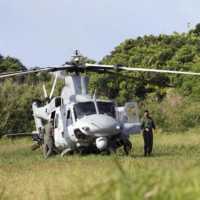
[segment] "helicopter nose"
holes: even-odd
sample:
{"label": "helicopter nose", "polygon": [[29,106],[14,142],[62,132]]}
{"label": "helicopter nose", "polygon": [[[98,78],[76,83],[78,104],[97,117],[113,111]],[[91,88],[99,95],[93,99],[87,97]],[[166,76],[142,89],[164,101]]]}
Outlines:
{"label": "helicopter nose", "polygon": [[97,137],[104,136],[114,135],[119,133],[121,130],[121,126],[119,122],[115,119],[109,116],[105,115],[88,115],[90,116],[86,116],[77,121],[79,128],[83,133],[93,135]]}

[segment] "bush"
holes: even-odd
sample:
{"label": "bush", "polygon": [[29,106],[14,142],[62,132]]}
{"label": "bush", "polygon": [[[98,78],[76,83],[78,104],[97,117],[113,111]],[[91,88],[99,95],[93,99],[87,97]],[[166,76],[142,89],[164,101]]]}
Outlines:
{"label": "bush", "polygon": [[140,115],[142,118],[143,114],[143,110],[148,109],[157,126],[161,129],[166,132],[184,132],[188,130],[190,128],[198,126],[200,121],[200,114],[198,111],[200,108],[200,103],[195,101],[188,97],[182,97],[176,93],[171,91],[169,91],[165,99],[161,102],[159,102],[155,99],[148,100],[143,103],[139,110],[140,110]]}

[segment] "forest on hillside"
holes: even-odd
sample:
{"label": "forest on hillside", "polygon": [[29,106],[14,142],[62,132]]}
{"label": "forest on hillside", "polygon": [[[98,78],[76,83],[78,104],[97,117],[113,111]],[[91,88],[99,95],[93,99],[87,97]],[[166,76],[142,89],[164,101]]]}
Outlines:
{"label": "forest on hillside", "polygon": [[[115,100],[119,106],[123,106],[125,102],[129,102],[134,101],[138,102],[141,117],[145,108],[149,110],[160,130],[164,133],[172,131],[183,132],[193,127],[199,126],[200,122],[200,114],[198,111],[200,107],[200,77],[192,75],[168,74],[147,72],[127,71],[120,71],[117,73],[129,76],[133,76],[137,78],[149,80],[174,86],[170,88],[164,88],[136,81],[126,78],[118,76],[113,76],[106,74],[98,74],[90,73],[89,93],[93,93],[97,88],[97,94],[99,98],[105,98]],[[140,37],[133,39],[127,39],[116,47],[109,54],[105,56],[99,64],[119,64],[123,66],[130,67],[156,69],[162,69],[182,71],[200,72],[200,24],[197,24],[195,28],[186,33],[181,33],[175,32],[171,35],[161,34],[157,36],[152,35]],[[0,107],[1,111],[0,120],[0,136],[11,133],[32,132],[35,128],[34,121],[30,105],[30,98],[44,99],[42,84],[45,84],[49,95],[54,79],[54,75],[47,72],[43,72],[39,74],[25,75],[10,78],[0,79]],[[28,70],[19,59],[0,54],[0,73],[25,70]],[[54,96],[59,96],[61,90],[64,85],[63,79],[59,77],[57,83]]]}

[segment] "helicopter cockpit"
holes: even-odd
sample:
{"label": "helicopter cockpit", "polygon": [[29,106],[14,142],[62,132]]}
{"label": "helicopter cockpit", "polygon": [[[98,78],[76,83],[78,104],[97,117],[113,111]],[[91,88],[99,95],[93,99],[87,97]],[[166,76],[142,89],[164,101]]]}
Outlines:
{"label": "helicopter cockpit", "polygon": [[97,103],[99,111],[100,114],[104,114],[110,116],[114,118],[116,118],[116,110],[115,108],[116,106],[114,102],[110,102],[98,101]]}
{"label": "helicopter cockpit", "polygon": [[75,104],[74,107],[74,112],[76,120],[82,118],[82,117],[90,115],[95,114],[97,113],[95,107],[94,102],[90,102],[91,101],[87,102],[80,102]]}
{"label": "helicopter cockpit", "polygon": [[[97,109],[96,111],[95,105],[93,101],[88,101],[86,102],[79,102],[75,104],[74,105],[74,110],[75,118],[76,120],[81,118],[85,116],[96,114],[97,114]],[[100,114],[104,114],[110,116],[114,118],[116,118],[115,102],[109,102],[99,101],[98,100],[97,105],[99,113]]]}

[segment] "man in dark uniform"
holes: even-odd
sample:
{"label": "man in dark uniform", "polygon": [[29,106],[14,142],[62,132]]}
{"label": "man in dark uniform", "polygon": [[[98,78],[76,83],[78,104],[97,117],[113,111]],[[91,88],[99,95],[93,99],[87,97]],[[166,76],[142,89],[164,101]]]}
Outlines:
{"label": "man in dark uniform", "polygon": [[42,132],[44,135],[44,154],[45,158],[50,158],[48,157],[52,156],[53,151],[54,147],[54,138],[53,134],[54,126],[54,118],[51,118],[49,123],[46,124],[42,130]]}
{"label": "man in dark uniform", "polygon": [[144,146],[144,154],[145,158],[148,154],[148,156],[151,156],[153,145],[153,134],[152,130],[153,128],[156,132],[157,131],[153,120],[149,115],[149,114],[148,110],[145,110],[144,113],[144,117],[141,121],[141,129],[143,129]]}

